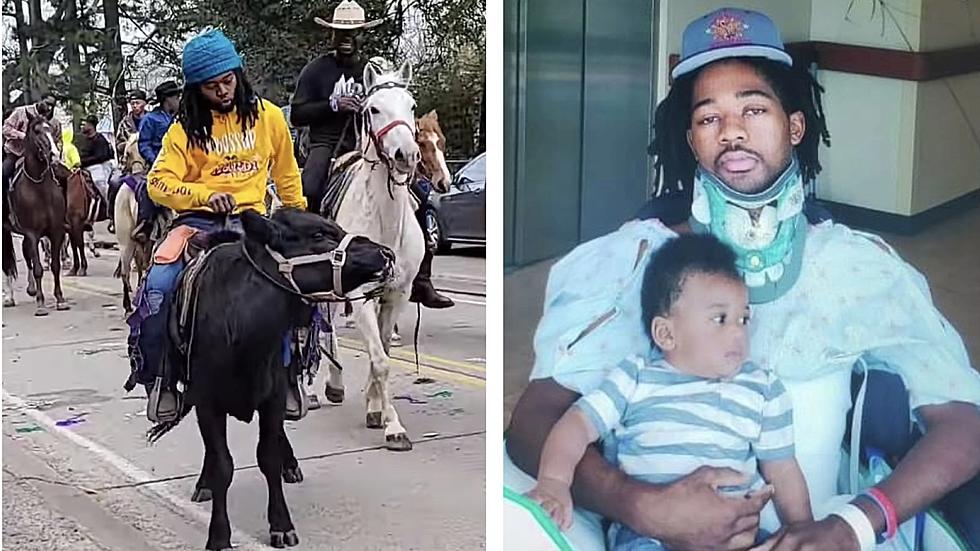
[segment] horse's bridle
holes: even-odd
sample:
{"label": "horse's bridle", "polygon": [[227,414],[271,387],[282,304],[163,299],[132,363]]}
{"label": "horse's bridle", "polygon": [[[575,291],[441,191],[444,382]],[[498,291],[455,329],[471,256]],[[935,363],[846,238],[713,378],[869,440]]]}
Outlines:
{"label": "horse's bridle", "polygon": [[[384,291],[380,286],[374,290],[366,292],[361,297],[347,297],[343,291],[342,271],[347,259],[347,248],[356,235],[348,233],[343,238],[336,248],[324,253],[310,254],[287,258],[267,245],[265,245],[266,251],[278,265],[279,272],[291,287],[287,287],[260,268],[248,251],[246,240],[242,239],[242,249],[245,256],[255,270],[277,286],[286,291],[301,298],[305,301],[314,303],[325,302],[343,302],[361,300],[369,300],[378,296]],[[322,262],[328,262],[332,265],[333,287],[331,291],[307,293],[302,291],[296,283],[292,272],[294,267]]]}
{"label": "horse's bridle", "polygon": [[[39,184],[43,182],[47,173],[52,172],[53,168],[51,159],[53,152],[49,151],[46,155],[42,148],[35,143],[34,147],[39,155],[39,160],[45,164],[45,168],[36,179],[28,172],[26,163],[25,163],[21,172],[22,172],[24,176],[35,184]],[[52,139],[48,135],[49,143]]]}
{"label": "horse's bridle", "polygon": [[[404,126],[410,130],[414,142],[417,132],[417,127],[404,120],[396,119],[375,132],[371,125],[371,118],[368,109],[367,100],[375,93],[381,90],[395,88],[407,89],[407,85],[394,81],[390,81],[376,85],[369,89],[365,97],[362,109],[363,125],[378,156],[377,160],[370,160],[363,154],[367,152],[362,150],[362,156],[370,163],[375,164],[383,161],[388,171],[388,180],[389,186],[394,185],[407,186],[413,179],[414,173],[417,167],[413,167],[412,172],[407,175],[404,181],[399,182],[394,178],[393,161],[384,151],[382,145],[384,136],[391,131],[400,126]],[[389,194],[393,194],[390,187]]]}

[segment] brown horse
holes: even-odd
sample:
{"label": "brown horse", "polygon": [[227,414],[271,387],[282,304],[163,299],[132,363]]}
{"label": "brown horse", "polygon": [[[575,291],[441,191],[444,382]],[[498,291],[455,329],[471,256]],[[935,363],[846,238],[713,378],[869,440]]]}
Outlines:
{"label": "brown horse", "polygon": [[[88,266],[85,251],[85,231],[91,228],[93,223],[108,220],[107,207],[95,187],[90,173],[84,169],[76,169],[67,177],[67,215],[68,229],[73,261],[69,276],[86,276]],[[93,254],[97,256],[93,246]]]}
{"label": "brown horse", "polygon": [[445,159],[445,151],[446,141],[438,121],[438,113],[434,109],[416,120],[417,134],[416,140],[420,150],[421,158],[417,172],[428,179],[436,190],[448,190],[451,178]]}
{"label": "brown horse", "polygon": [[[15,253],[12,249],[12,231],[23,235],[22,249],[28,273],[27,295],[36,297],[36,316],[47,315],[42,283],[43,271],[38,249],[39,240],[43,237],[49,238],[53,250],[60,251],[65,238],[66,204],[65,196],[57,180],[54,157],[55,146],[51,137],[49,124],[44,117],[35,117],[29,123],[24,141],[25,151],[22,163],[12,178],[13,188],[9,195],[10,213],[4,212],[3,241],[4,246],[3,271],[9,283],[17,277]],[[56,254],[51,260],[51,270],[54,280],[54,290],[57,310],[66,310],[70,308],[63,295],[60,278],[61,256]],[[13,288],[5,305],[13,305]]]}

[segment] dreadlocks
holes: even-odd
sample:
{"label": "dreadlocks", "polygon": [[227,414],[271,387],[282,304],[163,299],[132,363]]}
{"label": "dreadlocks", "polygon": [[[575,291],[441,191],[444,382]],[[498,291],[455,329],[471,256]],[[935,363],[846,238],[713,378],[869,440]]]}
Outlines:
{"label": "dreadlocks", "polygon": [[[656,108],[654,124],[654,137],[648,148],[649,154],[654,157],[655,177],[658,195],[675,192],[691,193],[697,162],[686,139],[686,133],[691,123],[692,99],[694,83],[703,68],[676,79],[668,95]],[[827,127],[821,99],[823,89],[807,70],[795,66],[791,68],[781,63],[763,58],[737,58],[742,62],[752,66],[773,89],[785,113],[802,112],[806,122],[806,131],[802,140],[795,148],[804,182],[811,183],[821,170],[818,154],[819,142],[830,145],[830,135]]]}
{"label": "dreadlocks", "polygon": [[[213,122],[211,105],[201,91],[201,84],[189,85],[185,84],[177,116],[177,120],[183,127],[188,137],[188,148],[197,147],[207,152],[213,144],[213,139],[211,134]],[[233,106],[244,133],[254,126],[258,118],[259,104],[262,100],[256,96],[251,85],[246,78],[241,68],[232,70],[236,77],[236,86]]]}

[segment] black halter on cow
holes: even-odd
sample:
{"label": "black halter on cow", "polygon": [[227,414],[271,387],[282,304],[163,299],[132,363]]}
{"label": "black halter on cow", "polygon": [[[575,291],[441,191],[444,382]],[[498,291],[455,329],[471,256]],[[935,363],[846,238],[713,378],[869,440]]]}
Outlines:
{"label": "black halter on cow", "polygon": [[185,280],[170,312],[170,337],[167,349],[185,392],[177,420],[156,424],[147,435],[154,442],[174,427],[195,407],[205,450],[203,468],[193,500],[213,499],[208,549],[225,549],[231,533],[227,513],[227,493],[234,469],[226,438],[226,416],[230,416],[249,423],[257,411],[259,420],[258,466],[268,482],[270,533],[274,547],[297,545],[298,541],[282,492],[282,481],[299,482],[303,478],[283,427],[289,378],[301,376],[295,356],[288,366],[283,354],[283,337],[295,327],[308,324],[317,300],[336,300],[355,291],[370,295],[373,288],[382,286],[391,276],[394,257],[390,250],[363,237],[347,235],[338,225],[319,216],[293,209],[282,209],[268,219],[250,210],[241,215],[244,237],[232,232],[205,235],[202,253],[185,269]]}

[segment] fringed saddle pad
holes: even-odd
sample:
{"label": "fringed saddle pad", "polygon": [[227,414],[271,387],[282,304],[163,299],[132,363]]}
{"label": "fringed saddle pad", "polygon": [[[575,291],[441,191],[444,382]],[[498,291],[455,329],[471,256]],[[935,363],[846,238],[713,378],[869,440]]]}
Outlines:
{"label": "fringed saddle pad", "polygon": [[326,190],[318,212],[323,216],[335,221],[341,203],[353,179],[354,171],[350,169],[361,159],[360,151],[353,151],[343,155],[336,160],[329,173]]}

